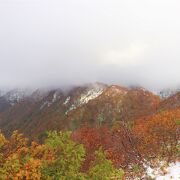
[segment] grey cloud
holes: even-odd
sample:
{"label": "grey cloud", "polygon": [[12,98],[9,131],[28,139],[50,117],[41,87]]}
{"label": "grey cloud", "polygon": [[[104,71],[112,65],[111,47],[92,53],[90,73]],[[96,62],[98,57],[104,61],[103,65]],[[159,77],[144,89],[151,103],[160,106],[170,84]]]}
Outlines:
{"label": "grey cloud", "polygon": [[180,4],[179,0],[139,0],[135,1],[131,0],[75,0],[16,0],[0,0],[0,87],[36,86],[57,86],[79,84],[99,81],[107,83],[115,83],[124,85],[139,84],[149,89],[158,89],[165,88],[169,86],[180,86],[180,53],[179,49],[180,45],[180,23],[179,19],[180,13],[178,8]]}

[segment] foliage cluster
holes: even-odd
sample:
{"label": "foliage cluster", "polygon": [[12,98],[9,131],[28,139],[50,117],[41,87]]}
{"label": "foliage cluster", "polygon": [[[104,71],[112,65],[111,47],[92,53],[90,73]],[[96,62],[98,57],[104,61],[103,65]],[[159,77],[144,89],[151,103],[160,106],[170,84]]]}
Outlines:
{"label": "foliage cluster", "polygon": [[11,139],[6,139],[2,133],[0,135],[0,179],[5,180],[22,180],[26,179],[31,180],[38,180],[42,179],[47,180],[58,180],[60,179],[65,180],[74,179],[78,180],[93,179],[111,179],[113,178],[122,179],[123,173],[122,169],[116,169],[113,165],[111,161],[106,158],[106,154],[100,149],[97,151],[95,151],[95,157],[92,162],[92,166],[86,172],[82,172],[81,169],[82,163],[84,162],[86,153],[85,154],[85,149],[82,144],[79,144],[71,140],[71,132],[59,132],[53,131],[48,133],[48,136],[43,145],[33,142],[29,145],[27,139],[23,137],[23,135],[15,131],[10,138]]}
{"label": "foliage cluster", "polygon": [[113,163],[116,168],[121,168],[126,171],[130,169],[136,171],[142,169],[143,172],[143,164],[148,161],[152,161],[156,159],[162,160],[162,159],[168,162],[177,160],[179,156],[180,148],[179,150],[180,134],[180,126],[178,122],[180,118],[180,109],[176,109],[174,110],[170,110],[158,113],[150,116],[135,120],[130,128],[125,122],[118,123],[110,129],[105,127],[101,128],[91,128],[85,127],[77,130],[73,133],[72,138],[76,141],[84,145],[86,149],[86,159],[82,167],[83,170],[85,171],[90,168],[91,162],[94,158],[94,152],[101,147],[107,154],[108,159],[110,159]]}
{"label": "foliage cluster", "polygon": [[10,138],[7,139],[1,132],[0,134],[0,179],[5,180],[22,180],[26,179],[33,180],[50,180],[69,179],[80,180],[91,179],[95,180],[108,179],[123,179],[123,170],[127,173],[129,166],[136,173],[140,172],[144,160],[150,160],[154,158],[165,158],[169,161],[176,160],[179,156],[180,124],[179,126],[180,113],[180,109],[175,109],[177,110],[166,111],[155,114],[148,117],[139,119],[135,121],[130,128],[125,123],[121,122],[111,128],[102,127],[100,128],[96,128],[84,127],[75,131],[72,133],[68,131],[53,131],[49,132],[43,144],[40,144],[34,141],[30,142],[21,134],[16,131],[14,131]]}

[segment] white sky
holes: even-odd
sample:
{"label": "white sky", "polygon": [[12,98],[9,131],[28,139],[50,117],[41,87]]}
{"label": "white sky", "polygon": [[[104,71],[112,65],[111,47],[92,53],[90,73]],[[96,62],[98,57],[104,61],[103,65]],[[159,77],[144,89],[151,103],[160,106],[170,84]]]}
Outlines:
{"label": "white sky", "polygon": [[0,0],[0,87],[39,86],[57,86],[93,82],[98,81],[108,83],[115,83],[125,85],[140,85],[150,89],[157,89],[180,85],[180,0],[69,0]]}

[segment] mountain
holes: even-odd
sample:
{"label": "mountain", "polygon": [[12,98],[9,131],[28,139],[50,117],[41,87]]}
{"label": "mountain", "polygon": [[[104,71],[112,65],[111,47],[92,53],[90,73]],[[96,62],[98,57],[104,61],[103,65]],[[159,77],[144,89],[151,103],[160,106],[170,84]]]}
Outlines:
{"label": "mountain", "polygon": [[[13,96],[15,97],[19,97],[12,100],[12,98],[6,98],[10,96],[10,91],[0,98],[0,104],[1,102],[4,106],[7,104],[8,106],[4,107],[0,114],[0,127],[8,136],[13,130],[17,129],[23,132],[28,135],[32,135],[36,134],[45,130],[57,129],[61,129],[67,127],[66,122],[67,114],[74,109],[79,107],[101,94],[106,85],[97,83],[79,87],[75,87],[69,91],[65,92],[60,89],[48,90],[44,89],[40,89],[36,90],[30,94],[24,93],[22,92],[23,96]],[[1,99],[4,100],[5,98],[5,104]]]}
{"label": "mountain", "polygon": [[141,116],[144,116],[148,114],[153,111],[155,111],[160,101],[159,97],[147,91],[140,89],[129,89],[122,87],[113,85],[106,88],[101,95],[80,107],[74,110],[68,114],[68,119],[70,123],[70,128],[74,129],[75,128],[79,127],[79,125],[82,125],[87,124],[92,126],[111,125],[116,121],[132,121],[132,120]]}
{"label": "mountain", "polygon": [[34,91],[26,90],[13,90],[3,94],[0,98],[0,128],[6,135],[10,135],[13,130],[18,130],[26,134],[27,136],[37,138],[42,136],[46,130],[75,129],[82,126],[112,126],[117,122],[122,121],[130,125],[134,119],[150,115],[162,109],[179,107],[179,95],[170,97],[161,101],[160,97],[142,88],[128,88],[115,85],[108,86],[108,85],[100,83],[94,83],[72,88],[71,90],[66,91],[59,89],[38,89]]}
{"label": "mountain", "polygon": [[179,92],[180,92],[180,87],[175,87],[177,88],[170,88],[164,89],[159,92],[158,93],[159,96],[163,99],[167,99],[167,98],[172,96]]}
{"label": "mountain", "polygon": [[165,110],[179,108],[180,106],[180,91],[176,93],[169,97],[165,99],[160,103],[160,108],[159,106],[160,110]]}

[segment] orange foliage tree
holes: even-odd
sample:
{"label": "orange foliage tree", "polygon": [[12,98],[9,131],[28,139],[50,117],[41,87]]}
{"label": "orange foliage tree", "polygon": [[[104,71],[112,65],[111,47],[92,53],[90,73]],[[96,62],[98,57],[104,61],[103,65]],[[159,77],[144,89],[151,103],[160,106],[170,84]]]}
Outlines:
{"label": "orange foliage tree", "polygon": [[7,140],[1,132],[0,135],[0,179],[32,179],[33,176],[36,180],[41,178],[40,165],[41,167],[41,159],[43,155],[45,150],[44,145],[40,145],[34,142],[31,143],[31,146],[28,146],[28,139],[24,138],[22,134],[21,134],[16,131],[14,131],[11,137]]}
{"label": "orange foliage tree", "polygon": [[179,122],[180,118],[180,109],[175,109],[177,110],[166,111],[153,115],[145,119],[141,119],[136,121],[133,130],[134,135],[136,139],[137,143],[138,150],[146,157],[152,158],[153,157],[155,158],[160,156],[161,157],[168,157],[169,160],[173,157],[177,155],[178,149],[178,143],[180,139],[180,126]]}

